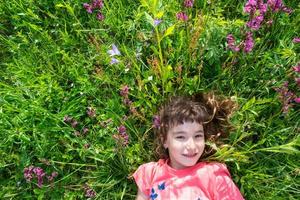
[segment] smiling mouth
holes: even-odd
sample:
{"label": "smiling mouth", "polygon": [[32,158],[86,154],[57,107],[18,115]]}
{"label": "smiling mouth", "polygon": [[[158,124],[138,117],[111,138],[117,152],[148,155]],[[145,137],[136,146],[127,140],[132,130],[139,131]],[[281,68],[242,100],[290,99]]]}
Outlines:
{"label": "smiling mouth", "polygon": [[193,154],[183,154],[183,156],[190,158],[196,157],[197,155],[197,153]]}

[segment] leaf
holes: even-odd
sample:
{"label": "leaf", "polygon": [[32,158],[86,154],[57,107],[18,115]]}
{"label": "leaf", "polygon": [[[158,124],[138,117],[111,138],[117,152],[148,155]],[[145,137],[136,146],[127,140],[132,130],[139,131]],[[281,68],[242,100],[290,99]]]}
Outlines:
{"label": "leaf", "polygon": [[152,25],[154,28],[154,20],[151,15],[149,15],[146,11],[145,13],[146,21]]}
{"label": "leaf", "polygon": [[256,100],[254,96],[253,98],[248,101],[247,102],[242,108],[242,111],[245,111],[252,107]]}
{"label": "leaf", "polygon": [[149,6],[147,1],[145,0],[140,0],[140,4],[141,3],[143,7],[147,7],[148,9]]}
{"label": "leaf", "polygon": [[173,25],[169,27],[165,32],[161,40],[165,37],[169,35],[173,34],[174,28],[175,30],[175,25]]}

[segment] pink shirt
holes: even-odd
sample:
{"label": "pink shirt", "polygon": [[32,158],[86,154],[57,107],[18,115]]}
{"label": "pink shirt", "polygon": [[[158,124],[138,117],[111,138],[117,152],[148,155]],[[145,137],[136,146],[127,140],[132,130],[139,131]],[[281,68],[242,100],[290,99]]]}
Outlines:
{"label": "pink shirt", "polygon": [[152,200],[174,200],[178,199],[187,200],[244,200],[239,190],[233,182],[227,169],[225,164],[214,162],[202,162],[198,163],[194,166],[185,169],[177,170],[170,167],[165,160],[162,159],[157,162],[152,162],[141,165],[133,175],[137,185],[142,192]]}

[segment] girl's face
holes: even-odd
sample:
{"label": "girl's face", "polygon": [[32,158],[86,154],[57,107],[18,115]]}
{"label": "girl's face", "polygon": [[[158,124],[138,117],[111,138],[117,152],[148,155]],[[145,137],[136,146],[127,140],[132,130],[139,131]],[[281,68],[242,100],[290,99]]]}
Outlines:
{"label": "girl's face", "polygon": [[203,125],[196,122],[185,122],[182,124],[176,125],[170,129],[167,134],[167,137],[164,143],[164,147],[168,149],[171,167],[175,169],[181,169],[195,165],[201,156],[204,150],[205,146],[205,141],[204,134]]}

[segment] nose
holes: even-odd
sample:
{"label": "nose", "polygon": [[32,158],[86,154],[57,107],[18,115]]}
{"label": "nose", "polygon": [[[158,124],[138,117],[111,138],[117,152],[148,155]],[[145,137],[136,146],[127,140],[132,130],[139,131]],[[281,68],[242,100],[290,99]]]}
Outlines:
{"label": "nose", "polygon": [[196,149],[196,145],[194,140],[195,139],[191,138],[187,141],[186,145],[186,149],[189,151],[194,151]]}

